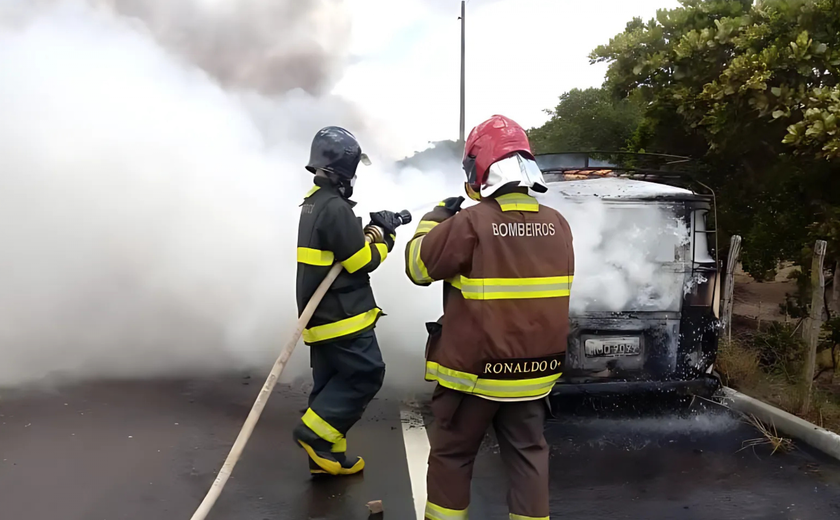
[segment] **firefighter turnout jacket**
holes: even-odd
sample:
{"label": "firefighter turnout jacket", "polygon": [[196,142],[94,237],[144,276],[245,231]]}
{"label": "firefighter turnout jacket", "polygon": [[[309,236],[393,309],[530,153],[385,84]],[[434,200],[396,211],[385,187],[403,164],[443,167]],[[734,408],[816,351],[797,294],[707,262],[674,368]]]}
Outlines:
{"label": "firefighter turnout jacket", "polygon": [[340,262],[344,268],[323,298],[303,333],[304,344],[311,345],[351,337],[373,329],[382,312],[376,303],[370,284],[369,273],[376,269],[387,256],[393,245],[393,240],[389,236],[388,244],[366,242],[361,220],[353,212],[354,203],[343,198],[328,179],[315,176],[315,186],[306,195],[301,207],[297,254],[297,284],[296,291],[299,316],[335,262]]}
{"label": "firefighter turnout jacket", "polygon": [[569,297],[574,271],[574,256],[571,230],[565,218],[555,210],[538,204],[536,199],[524,193],[514,192],[482,199],[478,204],[455,213],[441,205],[423,217],[406,249],[406,273],[415,284],[425,285],[444,279],[444,313],[437,323],[426,324],[430,334],[427,345],[425,379],[451,389],[492,400],[509,401],[538,399],[548,394],[562,373],[569,329]]}

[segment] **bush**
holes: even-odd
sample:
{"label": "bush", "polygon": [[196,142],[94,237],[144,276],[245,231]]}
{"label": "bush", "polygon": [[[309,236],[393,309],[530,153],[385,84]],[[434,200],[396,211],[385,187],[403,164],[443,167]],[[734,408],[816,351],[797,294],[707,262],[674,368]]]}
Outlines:
{"label": "bush", "polygon": [[804,363],[805,345],[799,334],[792,326],[777,322],[771,322],[765,330],[755,332],[749,342],[749,346],[757,355],[760,366],[767,372],[771,374],[785,376],[789,381],[794,382]]}
{"label": "bush", "polygon": [[737,340],[731,342],[722,342],[717,355],[716,365],[724,384],[736,388],[745,388],[754,386],[758,381],[761,375],[761,371],[758,354]]}

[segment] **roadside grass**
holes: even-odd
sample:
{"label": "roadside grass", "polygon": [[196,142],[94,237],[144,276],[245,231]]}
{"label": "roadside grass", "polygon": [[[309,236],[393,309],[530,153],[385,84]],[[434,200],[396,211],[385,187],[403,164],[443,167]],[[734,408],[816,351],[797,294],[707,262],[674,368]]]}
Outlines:
{"label": "roadside grass", "polygon": [[[803,386],[797,382],[798,376],[801,372],[801,356],[797,355],[799,346],[795,340],[792,346],[786,346],[779,349],[777,338],[768,339],[767,334],[748,332],[740,332],[729,342],[721,342],[717,357],[716,366],[724,384],[750,396],[778,407],[786,411],[836,433],[840,433],[840,385],[835,384],[831,376],[817,380],[814,385],[810,411],[803,415],[799,413],[805,394]],[[781,359],[771,359],[764,350],[770,349],[787,351],[787,355]],[[773,439],[779,437],[770,431],[765,432],[760,428],[762,435],[776,449]],[[778,335],[779,330],[770,333]]]}
{"label": "roadside grass", "polygon": [[773,448],[771,455],[775,454],[777,451],[784,452],[788,452],[793,450],[793,443],[791,439],[779,436],[775,426],[767,426],[753,415],[747,415],[745,421],[755,428],[763,436],[753,439],[749,439],[743,442],[742,447],[740,451],[760,445],[769,445]]}

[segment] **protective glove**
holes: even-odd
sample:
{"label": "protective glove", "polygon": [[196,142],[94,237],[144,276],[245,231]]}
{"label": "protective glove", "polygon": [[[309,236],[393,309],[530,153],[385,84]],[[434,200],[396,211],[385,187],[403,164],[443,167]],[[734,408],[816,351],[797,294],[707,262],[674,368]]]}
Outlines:
{"label": "protective glove", "polygon": [[446,210],[448,214],[446,218],[450,218],[454,215],[461,210],[461,204],[466,200],[463,196],[451,197],[444,200],[437,205]]}
{"label": "protective glove", "polygon": [[396,235],[396,228],[400,226],[403,223],[397,213],[389,211],[380,211],[370,214],[371,220],[371,224],[376,225],[385,230],[388,235]]}

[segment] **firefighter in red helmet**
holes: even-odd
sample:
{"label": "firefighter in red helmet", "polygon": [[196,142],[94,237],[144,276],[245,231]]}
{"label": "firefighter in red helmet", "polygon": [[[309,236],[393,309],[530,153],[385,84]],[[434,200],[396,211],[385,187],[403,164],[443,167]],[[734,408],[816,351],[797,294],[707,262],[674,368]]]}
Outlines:
{"label": "firefighter in red helmet", "polygon": [[465,145],[464,164],[467,194],[480,202],[461,211],[462,197],[446,199],[424,216],[406,249],[406,273],[415,285],[428,285],[437,280],[444,281],[444,314],[436,323],[428,323],[425,379],[437,383],[431,406],[434,420],[429,432],[431,447],[427,480],[426,520],[467,520],[473,463],[487,429],[493,425],[511,482],[508,501],[511,520],[545,520],[549,518],[548,449],[543,432],[548,396],[563,370],[568,330],[569,297],[574,269],[572,234],[565,218],[558,212],[539,204],[531,192],[545,192],[547,187],[531,151],[525,131],[515,122],[503,116],[494,116],[472,130]]}

